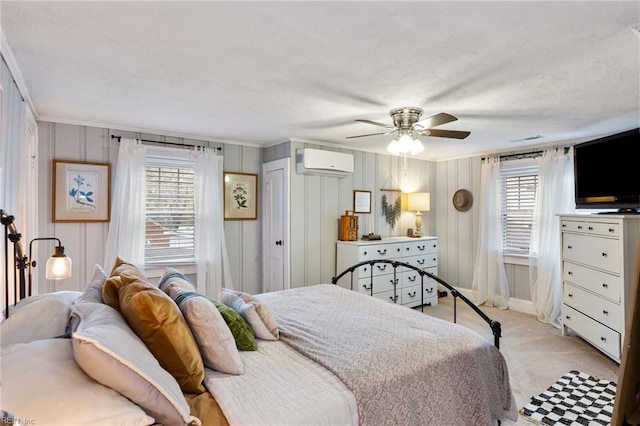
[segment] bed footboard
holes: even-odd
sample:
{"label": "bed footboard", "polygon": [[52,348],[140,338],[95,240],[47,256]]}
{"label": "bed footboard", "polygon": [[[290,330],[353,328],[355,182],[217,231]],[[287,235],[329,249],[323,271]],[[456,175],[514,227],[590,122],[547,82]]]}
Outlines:
{"label": "bed footboard", "polygon": [[336,285],[341,278],[347,274],[350,274],[350,280],[351,290],[353,290],[354,282],[354,278],[353,273],[360,267],[364,265],[371,265],[370,269],[369,284],[371,295],[373,295],[373,265],[381,263],[392,264],[394,281],[395,283],[398,273],[397,268],[404,268],[415,271],[420,275],[421,279],[422,296],[421,311],[423,311],[424,305],[424,284],[425,276],[434,280],[449,290],[454,298],[454,323],[457,322],[457,299],[459,298],[463,301],[481,317],[490,327],[494,336],[494,345],[499,349],[501,333],[501,324],[497,321],[495,321],[490,318],[470,300],[456,289],[445,281],[434,275],[426,271],[407,263],[396,261],[383,259],[364,261],[351,266],[339,274],[332,278],[331,282]]}

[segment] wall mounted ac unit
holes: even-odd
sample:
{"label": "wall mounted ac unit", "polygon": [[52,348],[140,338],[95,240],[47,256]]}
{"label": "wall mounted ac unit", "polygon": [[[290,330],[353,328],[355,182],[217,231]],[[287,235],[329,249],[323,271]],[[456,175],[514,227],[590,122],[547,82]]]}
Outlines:
{"label": "wall mounted ac unit", "polygon": [[345,177],[354,172],[354,156],[351,154],[332,151],[305,148],[296,150],[296,169],[298,174],[304,174],[328,176],[341,177]]}

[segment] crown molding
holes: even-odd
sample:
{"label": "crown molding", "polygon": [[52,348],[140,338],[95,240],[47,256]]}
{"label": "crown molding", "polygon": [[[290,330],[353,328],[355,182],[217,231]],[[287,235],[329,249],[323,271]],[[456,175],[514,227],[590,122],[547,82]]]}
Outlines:
{"label": "crown molding", "polygon": [[0,46],[0,53],[5,61],[23,99],[28,105],[35,118],[38,119],[38,113],[29,94],[26,83],[16,59],[3,31],[0,31],[1,35]]}

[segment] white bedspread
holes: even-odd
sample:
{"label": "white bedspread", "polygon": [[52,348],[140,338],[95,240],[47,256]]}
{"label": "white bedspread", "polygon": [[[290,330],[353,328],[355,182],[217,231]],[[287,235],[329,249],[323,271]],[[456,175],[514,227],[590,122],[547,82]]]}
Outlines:
{"label": "white bedspread", "polygon": [[258,295],[259,299],[270,306],[277,320],[282,340],[331,371],[344,382],[356,397],[360,424],[367,425],[491,425],[498,419],[517,419],[517,411],[509,383],[507,367],[502,355],[491,343],[474,331],[401,306],[395,305],[332,285],[317,285],[308,287]]}
{"label": "white bedspread", "polygon": [[215,398],[231,425],[297,425],[358,425],[357,407],[354,396],[334,374],[299,353],[283,342],[259,340],[258,351],[240,352],[245,369],[245,374],[236,376],[222,373],[207,369],[204,385]]}

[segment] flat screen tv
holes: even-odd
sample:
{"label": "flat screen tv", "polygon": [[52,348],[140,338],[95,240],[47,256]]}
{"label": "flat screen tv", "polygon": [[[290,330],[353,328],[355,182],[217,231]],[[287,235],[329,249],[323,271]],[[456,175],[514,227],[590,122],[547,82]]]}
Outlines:
{"label": "flat screen tv", "polygon": [[640,157],[638,153],[640,146],[640,128],[574,145],[574,165],[575,201],[577,209],[615,209],[615,212],[628,213],[640,213]]}

